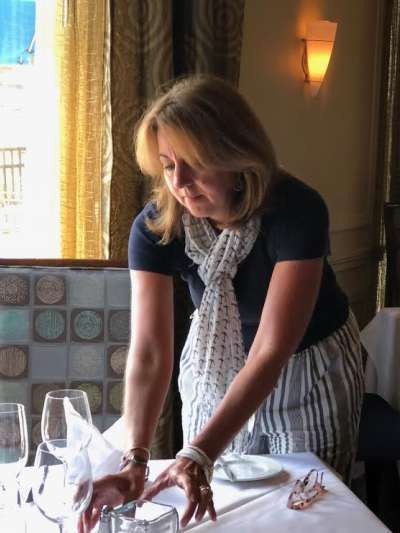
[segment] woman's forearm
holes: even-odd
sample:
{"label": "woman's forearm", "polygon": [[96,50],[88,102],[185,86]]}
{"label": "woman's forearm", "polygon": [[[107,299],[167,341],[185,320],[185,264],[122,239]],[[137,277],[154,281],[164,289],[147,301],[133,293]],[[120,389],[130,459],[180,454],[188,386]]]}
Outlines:
{"label": "woman's forearm", "polygon": [[191,443],[203,449],[211,460],[215,461],[242,427],[262,403],[272,390],[278,380],[282,365],[276,362],[266,363],[260,358],[251,358],[234,379],[220,404],[213,415],[201,431]]}
{"label": "woman's forearm", "polygon": [[136,446],[150,447],[159,418],[167,395],[172,373],[172,356],[169,363],[167,357],[154,357],[154,355],[140,358],[132,354],[132,363],[127,366],[125,377],[125,387],[123,415],[126,435],[126,449]]}
{"label": "woman's forearm", "polygon": [[132,332],[130,346],[125,373],[125,386],[123,415],[125,426],[125,443],[126,449],[136,446],[150,447],[157,423],[161,413],[171,379],[173,364],[173,282],[171,277],[149,272],[131,271],[132,291]]}

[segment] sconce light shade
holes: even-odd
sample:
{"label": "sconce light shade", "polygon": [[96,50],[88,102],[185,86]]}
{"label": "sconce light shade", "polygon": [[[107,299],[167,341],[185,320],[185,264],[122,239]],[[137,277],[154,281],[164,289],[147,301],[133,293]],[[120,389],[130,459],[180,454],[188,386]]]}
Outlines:
{"label": "sconce light shade", "polygon": [[314,84],[317,92],[324,78],[331,56],[335,40],[336,31],[337,27],[337,23],[323,20],[311,22],[307,25],[305,43],[305,56],[303,59],[303,67],[305,71],[306,81]]}

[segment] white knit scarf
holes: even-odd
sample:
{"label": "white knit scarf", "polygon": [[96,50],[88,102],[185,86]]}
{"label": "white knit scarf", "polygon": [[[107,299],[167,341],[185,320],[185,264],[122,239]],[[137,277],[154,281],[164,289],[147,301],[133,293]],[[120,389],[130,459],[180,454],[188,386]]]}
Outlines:
{"label": "white knit scarf", "polygon": [[[238,264],[249,254],[258,235],[260,226],[260,218],[255,216],[239,229],[225,229],[219,235],[206,218],[196,218],[185,212],[182,218],[186,237],[185,252],[198,266],[198,273],[205,286],[201,304],[192,321],[189,337],[194,339],[190,349],[195,391],[194,398],[189,411],[188,437],[191,441],[199,432],[213,413],[225,394],[231,382],[244,365],[246,360],[243,343],[241,324],[237,302],[232,281],[237,271]],[[249,443],[250,435],[246,426],[240,430],[226,451],[245,452]]]}

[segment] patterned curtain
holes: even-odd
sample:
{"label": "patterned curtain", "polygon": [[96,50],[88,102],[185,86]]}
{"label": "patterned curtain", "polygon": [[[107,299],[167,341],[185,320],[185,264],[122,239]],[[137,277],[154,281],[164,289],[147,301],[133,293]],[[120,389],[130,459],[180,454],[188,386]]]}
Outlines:
{"label": "patterned curtain", "polygon": [[95,259],[107,258],[108,250],[109,220],[109,195],[111,171],[111,130],[109,94],[109,49],[110,45],[109,0],[57,0],[57,13],[56,36],[60,83],[61,133],[60,160],[61,228],[62,258],[72,258]]}
{"label": "patterned curtain", "polygon": [[173,4],[174,22],[174,72],[176,76],[191,73],[210,73],[229,80],[237,84],[239,79],[240,61],[244,7],[244,0],[174,0]]}
{"label": "patterned curtain", "polygon": [[[384,36],[382,66],[381,102],[379,107],[381,111],[378,152],[378,165],[377,174],[381,179],[382,189],[377,193],[378,203],[377,208],[378,224],[380,228],[380,237],[382,246],[385,245],[383,210],[384,202],[400,203],[400,0],[389,0],[386,4],[383,34]],[[386,256],[380,265],[379,274],[377,301],[378,307],[384,306],[387,298],[386,267]]]}
{"label": "patterned curtain", "polygon": [[147,102],[153,97],[155,89],[161,84],[172,78],[172,20],[169,0],[131,0],[127,2],[112,2],[111,61],[111,93],[112,115],[113,159],[111,195],[110,242],[110,258],[121,260],[127,258],[127,244],[132,221],[145,202],[146,192],[145,180],[138,170],[134,160],[132,140],[135,124]]}

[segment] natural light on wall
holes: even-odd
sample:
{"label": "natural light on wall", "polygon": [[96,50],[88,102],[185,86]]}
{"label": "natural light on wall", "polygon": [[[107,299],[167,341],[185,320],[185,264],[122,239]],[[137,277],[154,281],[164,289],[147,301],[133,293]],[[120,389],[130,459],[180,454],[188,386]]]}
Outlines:
{"label": "natural light on wall", "polygon": [[313,95],[317,93],[324,79],[331,57],[336,35],[337,23],[324,20],[310,22],[307,26],[305,41],[305,47],[303,59],[303,68],[305,72],[305,79],[310,85],[310,90]]}
{"label": "natural light on wall", "polygon": [[[56,66],[53,53],[54,37],[53,27],[55,2],[47,0],[0,0],[0,18],[3,22],[0,40],[0,88],[2,99],[0,103],[0,151],[3,156],[0,160],[0,241],[1,257],[60,257],[59,174],[58,168],[59,152],[59,122]],[[36,7],[36,25],[33,21],[33,35],[23,35],[23,23],[33,11],[35,21],[35,3]],[[16,56],[9,43],[22,39],[27,42]],[[10,55],[5,54],[7,44]],[[26,54],[31,46],[30,56]]]}

